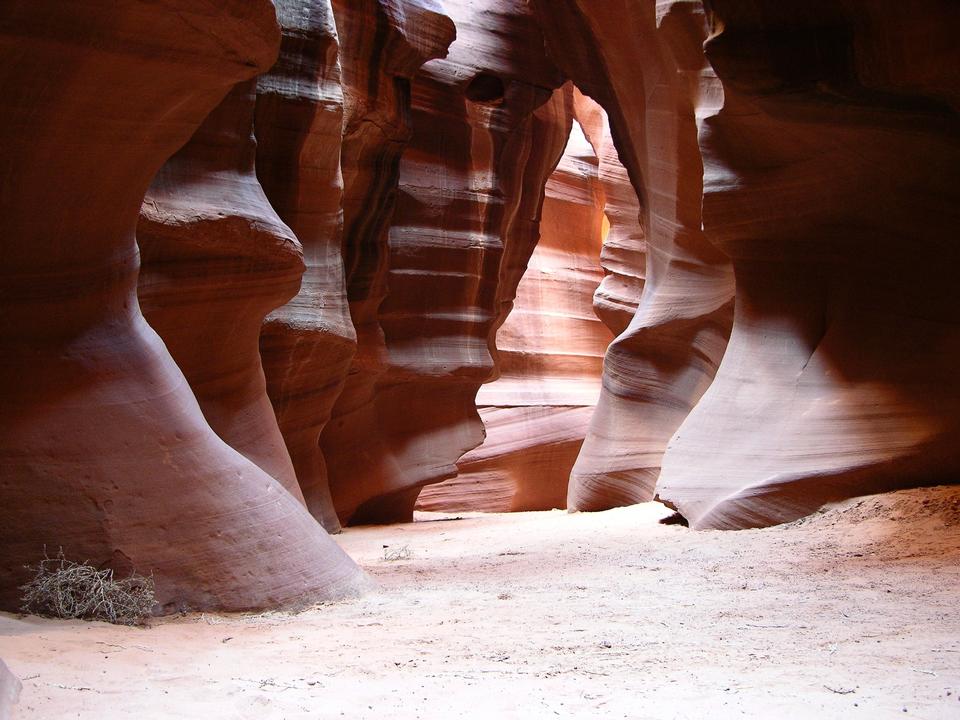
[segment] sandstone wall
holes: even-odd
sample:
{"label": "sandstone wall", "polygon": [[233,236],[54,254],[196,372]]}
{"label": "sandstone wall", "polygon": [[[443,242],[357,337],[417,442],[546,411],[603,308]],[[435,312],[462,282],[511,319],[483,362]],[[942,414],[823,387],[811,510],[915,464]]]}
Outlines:
{"label": "sandstone wall", "polygon": [[[388,461],[392,451],[389,439],[376,430],[380,412],[377,397],[379,382],[387,368],[388,358],[379,310],[388,292],[389,249],[388,234],[397,200],[401,157],[411,138],[411,82],[422,63],[445,56],[457,30],[440,3],[342,0],[333,4],[337,23],[343,38],[341,52],[345,106],[341,165],[345,182],[343,255],[350,312],[358,340],[357,351],[320,443],[342,485],[358,484],[358,493],[363,493],[371,462]],[[354,472],[353,463],[360,457],[369,458],[359,465],[362,472]]]}
{"label": "sandstone wall", "polygon": [[301,502],[302,494],[268,397],[259,352],[259,337],[264,317],[296,294],[303,271],[303,254],[299,241],[273,210],[254,174],[256,146],[253,136],[254,80],[236,85],[200,126],[188,143],[165,163],[153,180],[142,206],[136,235],[142,261],[137,290],[144,316],[161,338],[189,382],[206,419],[218,436],[278,481]]}
{"label": "sandstone wall", "polygon": [[952,2],[733,2],[714,0],[707,54],[723,83],[724,104],[705,118],[701,135],[705,164],[704,228],[709,239],[733,260],[737,283],[736,316],[729,349],[713,385],[670,443],[659,484],[660,496],[673,502],[695,527],[737,528],[771,524],[803,516],[828,500],[918,484],[956,481],[960,464],[960,385],[954,363],[960,349],[958,286],[953,277],[960,253],[952,239],[958,226],[960,149],[958,50],[952,36],[960,11]]}
{"label": "sandstone wall", "polygon": [[[474,400],[478,387],[493,374],[492,338],[507,309],[537,238],[543,184],[560,156],[570,120],[569,101],[552,93],[562,80],[544,54],[542,37],[529,9],[521,2],[449,1],[443,7],[456,26],[456,37],[446,57],[427,62],[412,83],[412,137],[399,165],[399,192],[388,238],[386,296],[377,313],[386,346],[366,408],[358,404],[354,412],[344,400],[344,414],[332,424],[325,440],[332,495],[341,521],[358,523],[410,519],[421,486],[454,475],[458,457],[482,441],[483,431]],[[358,299],[363,296],[362,276],[357,274]]]}
{"label": "sandstone wall", "polygon": [[598,158],[578,123],[574,123],[561,161],[546,184],[540,238],[520,282],[512,309],[496,336],[498,380],[481,387],[476,401],[487,432],[485,441],[458,461],[458,477],[423,488],[418,503],[419,509],[443,511],[524,511],[565,507],[567,479],[581,445],[599,392],[603,353],[613,337],[593,312],[592,299],[602,277],[600,258],[604,227],[604,194],[600,183]]}
{"label": "sandstone wall", "polygon": [[341,206],[343,192],[340,158],[343,106],[337,33],[329,0],[277,0],[277,14],[283,32],[278,62],[258,79],[256,108],[257,174],[271,203],[302,243],[305,267],[298,295],[268,316],[261,335],[260,344],[268,392],[309,510],[332,532],[339,528],[329,497],[324,459],[318,439],[340,390],[355,349],[356,335],[349,316],[340,251],[343,218]]}
{"label": "sandstone wall", "polygon": [[154,575],[161,609],[270,607],[345,596],[363,586],[362,574],[282,485],[219,438],[207,423],[189,385],[157,334],[145,323],[135,296],[139,258],[134,234],[142,199],[163,163],[181,148],[232,87],[272,65],[280,38],[271,2],[221,2],[216,7],[174,0],[160,4],[127,1],[79,3],[53,1],[8,3],[0,20],[4,112],[0,114],[0,177],[11,179],[0,194],[0,224],[4,261],[0,270],[0,465],[3,508],[0,512],[0,607],[15,610],[25,565],[60,547],[71,557]]}
{"label": "sandstone wall", "polygon": [[[583,92],[598,101],[607,111],[615,145],[639,198],[646,240],[645,283],[636,313],[606,353],[601,396],[569,482],[568,504],[571,509],[594,510],[651,499],[667,442],[711,382],[724,351],[732,317],[733,274],[728,259],[706,240],[701,229],[702,165],[697,140],[697,115],[720,102],[719,84],[704,61],[701,45],[707,30],[699,2],[644,2],[637,0],[612,0],[601,5],[583,0],[533,0],[551,55]],[[639,252],[625,258],[633,276],[641,274]],[[615,326],[627,318],[628,310],[612,321]]]}

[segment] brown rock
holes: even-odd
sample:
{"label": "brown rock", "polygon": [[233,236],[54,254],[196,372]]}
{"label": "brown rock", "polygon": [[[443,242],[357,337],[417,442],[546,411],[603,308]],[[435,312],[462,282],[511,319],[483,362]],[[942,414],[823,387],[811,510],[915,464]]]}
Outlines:
{"label": "brown rock", "polygon": [[318,440],[344,382],[355,349],[356,335],[349,316],[340,250],[342,228],[340,154],[343,108],[337,35],[329,0],[278,0],[276,4],[282,32],[280,58],[270,71],[259,78],[256,104],[257,174],[271,203],[302,243],[306,268],[299,293],[288,303],[268,316],[261,335],[261,350],[268,391],[309,510],[330,532],[340,529],[330,501],[323,455]]}
{"label": "brown rock", "polygon": [[[648,248],[643,293],[635,316],[606,353],[601,397],[570,480],[568,507],[585,511],[651,499],[666,443],[710,383],[724,350],[732,314],[733,275],[727,258],[707,242],[701,230],[701,160],[697,143],[696,115],[700,107],[717,102],[717,85],[704,61],[701,44],[706,32],[703,11],[698,1],[661,3],[614,0],[600,4],[579,0],[560,3],[532,0],[553,57],[580,89],[605,107],[621,159],[640,198]],[[637,253],[631,275],[642,274]]]}
{"label": "brown rock", "polygon": [[442,6],[456,24],[457,37],[446,58],[428,61],[414,81],[412,110],[413,138],[400,163],[400,193],[389,237],[389,294],[378,315],[385,335],[387,363],[375,386],[373,408],[340,417],[328,441],[338,449],[328,457],[331,489],[341,520],[356,522],[409,519],[421,486],[453,475],[459,455],[480,443],[484,434],[473,399],[479,386],[494,371],[490,348],[495,327],[501,322],[536,240],[543,184],[561,154],[569,115],[562,100],[551,101],[551,92],[562,80],[543,54],[543,40],[525,2],[449,0]]}
{"label": "brown rock", "polygon": [[259,351],[259,336],[264,317],[296,294],[303,271],[302,248],[290,229],[276,216],[256,178],[254,168],[256,144],[253,138],[254,82],[239,83],[204,122],[184,148],[167,161],[153,181],[142,206],[137,235],[142,263],[137,292],[147,322],[157,331],[190,384],[207,421],[219,436],[302,500],[302,494],[267,394]]}
{"label": "brown rock", "polygon": [[658,488],[696,527],[741,528],[780,522],[807,514],[828,500],[918,484],[955,481],[960,470],[960,384],[954,361],[960,351],[960,291],[954,277],[960,253],[954,240],[960,205],[960,75],[960,52],[953,36],[960,10],[952,1],[905,4],[845,0],[841,2],[762,1],[749,3],[714,0],[708,56],[723,83],[724,105],[705,118],[702,139],[705,162],[704,226],[709,239],[732,258],[737,277],[736,319],[728,351],[715,381],[669,445]]}
{"label": "brown rock", "polygon": [[646,237],[641,221],[643,213],[636,191],[631,183],[627,169],[620,161],[606,113],[599,104],[576,89],[574,97],[575,114],[598,158],[598,174],[602,191],[605,226],[600,262],[605,275],[594,295],[594,309],[599,318],[617,335],[626,330],[638,307],[646,276]]}
{"label": "brown rock", "polygon": [[[372,432],[378,421],[376,387],[387,366],[386,348],[378,310],[387,294],[388,234],[397,195],[400,159],[410,139],[411,79],[425,61],[444,56],[455,35],[454,25],[438,3],[420,1],[389,2],[383,0],[336,0],[334,10],[342,40],[341,55],[345,113],[341,163],[344,181],[344,232],[343,251],[351,317],[357,333],[357,349],[343,388],[319,442],[334,471],[357,483],[361,478],[353,476],[353,465],[359,454],[387,459],[391,451],[379,432]],[[355,435],[359,428],[367,434]]]}
{"label": "brown rock", "polygon": [[280,484],[217,437],[205,420],[188,384],[157,335],[144,322],[136,298],[138,258],[134,235],[140,205],[154,175],[236,83],[271,65],[279,36],[271,3],[228,0],[213,6],[175,0],[154,4],[121,0],[112,3],[14,2],[6,5],[0,25],[4,73],[0,86],[5,108],[0,115],[0,176],[8,179],[0,199],[4,262],[0,268],[0,398],[0,479],[4,510],[0,511],[0,607],[16,608],[24,564],[36,562],[46,548],[62,547],[67,556],[154,575],[161,607],[241,609],[295,604],[353,593],[363,584],[362,574]]}
{"label": "brown rock", "polygon": [[563,158],[546,184],[540,238],[520,282],[512,310],[496,336],[499,379],[481,388],[476,399],[487,433],[484,443],[464,456],[458,464],[458,477],[423,488],[417,508],[439,511],[489,511],[500,512],[565,508],[567,479],[576,458],[599,393],[603,354],[612,337],[593,312],[592,297],[602,277],[599,262],[602,239],[604,198],[598,175],[598,159],[579,125],[574,122]]}

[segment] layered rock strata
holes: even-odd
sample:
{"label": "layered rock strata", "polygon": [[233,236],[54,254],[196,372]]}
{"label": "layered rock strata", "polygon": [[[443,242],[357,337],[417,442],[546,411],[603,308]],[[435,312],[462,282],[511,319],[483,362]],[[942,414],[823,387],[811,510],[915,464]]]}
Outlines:
{"label": "layered rock strata", "polygon": [[[387,459],[392,452],[383,435],[372,431],[378,423],[377,386],[389,362],[378,312],[386,295],[389,254],[388,234],[398,193],[400,158],[411,138],[411,81],[424,62],[445,56],[457,33],[452,20],[444,13],[442,5],[428,0],[389,2],[385,0],[335,0],[333,6],[341,41],[342,84],[345,102],[341,159],[344,184],[343,204],[344,214],[343,254],[350,313],[357,335],[357,351],[320,442],[321,449],[344,482],[364,482],[360,473],[351,479],[352,464],[358,455]],[[369,431],[364,437],[355,436],[358,428]]]}
{"label": "layered rock strata", "polygon": [[[572,509],[594,510],[651,499],[667,442],[710,384],[724,351],[732,318],[733,273],[726,257],[706,240],[701,229],[702,165],[697,140],[697,114],[720,102],[719,86],[704,59],[701,45],[706,33],[704,14],[699,2],[650,2],[615,0],[599,5],[582,0],[533,0],[552,57],[584,93],[598,101],[607,111],[616,148],[638,195],[646,238],[645,283],[637,311],[606,353],[601,396],[569,482],[568,505]],[[640,275],[639,258],[631,274]]]}
{"label": "layered rock strata", "polygon": [[290,229],[277,216],[256,179],[254,165],[256,146],[253,136],[254,81],[238,84],[202,124],[185,147],[168,160],[153,181],[142,206],[137,238],[142,262],[137,292],[145,318],[160,336],[187,379],[209,424],[222,439],[279,481],[292,495],[303,500],[299,485],[266,391],[259,351],[259,336],[264,317],[296,294],[303,271],[302,248]]}
{"label": "layered rock strata", "polygon": [[604,195],[599,179],[597,157],[578,123],[574,123],[562,160],[546,184],[540,238],[520,282],[512,309],[496,336],[499,379],[480,388],[476,401],[487,432],[485,442],[458,461],[458,477],[424,488],[418,500],[418,509],[441,511],[477,511],[504,512],[565,507],[567,479],[577,455],[599,393],[603,354],[613,337],[593,313],[592,298],[601,280],[600,257],[604,226]]}
{"label": "layered rock strata", "polygon": [[289,605],[344,596],[363,586],[362,574],[282,485],[220,439],[206,422],[191,389],[157,334],[145,323],[135,295],[139,262],[135,234],[139,208],[152,179],[234,85],[271,66],[279,38],[272,3],[228,0],[214,6],[174,0],[159,4],[128,1],[80,3],[55,1],[7,3],[0,21],[4,110],[0,115],[0,178],[0,224],[4,261],[0,270],[0,456],[0,544],[5,549],[0,571],[0,608],[16,609],[25,566],[60,546],[69,557],[153,575],[161,611],[183,607],[233,609]]}
{"label": "layered rock strata", "polygon": [[261,333],[261,350],[267,389],[309,510],[332,532],[340,528],[330,501],[324,458],[318,440],[345,379],[357,342],[347,303],[341,254],[343,184],[340,168],[340,148],[343,118],[343,106],[337,33],[329,0],[276,0],[282,35],[279,61],[258,80],[256,108],[257,174],[271,204],[302,243],[305,268],[299,292],[291,301],[269,315]]}
{"label": "layered rock strata", "polygon": [[373,391],[373,409],[345,414],[331,427],[328,461],[331,490],[341,521],[358,523],[409,519],[421,486],[454,475],[456,459],[483,440],[483,430],[474,402],[477,389],[493,372],[492,336],[508,307],[537,238],[543,184],[560,157],[569,126],[569,98],[552,93],[563,81],[543,52],[543,39],[525,2],[450,0],[443,7],[456,26],[457,37],[446,58],[427,62],[412,84],[412,139],[400,162],[399,194],[389,236],[387,294],[378,318],[385,337],[386,363]]}
{"label": "layered rock strata", "polygon": [[600,262],[605,276],[594,294],[593,304],[595,313],[614,334],[618,335],[626,329],[637,310],[645,281],[647,248],[645,232],[641,221],[643,210],[626,168],[620,161],[606,113],[600,105],[576,89],[574,99],[575,115],[598,158],[598,175],[603,196],[604,229]]}
{"label": "layered rock strata", "polygon": [[952,35],[960,14],[955,3],[934,1],[908,5],[854,0],[819,2],[713,0],[707,55],[724,85],[724,105],[705,118],[701,138],[705,161],[704,228],[710,240],[733,260],[737,285],[736,316],[729,349],[713,385],[670,443],[659,485],[659,495],[675,504],[695,528],[741,528],[780,522],[804,515],[828,500],[910,485],[955,481],[960,470],[960,385],[954,361],[960,351],[960,291],[954,277],[960,252],[953,238],[960,219],[960,76],[960,52]]}

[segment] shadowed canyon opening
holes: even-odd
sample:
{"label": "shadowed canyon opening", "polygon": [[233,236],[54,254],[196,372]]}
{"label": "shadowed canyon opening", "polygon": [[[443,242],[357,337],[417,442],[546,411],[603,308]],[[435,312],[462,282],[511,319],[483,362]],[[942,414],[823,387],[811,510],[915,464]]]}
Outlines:
{"label": "shadowed canyon opening", "polygon": [[950,0],[604,0],[164,0],[12,0],[0,7],[0,404],[0,718],[59,718],[960,717],[960,407],[957,216],[960,205],[960,10]]}

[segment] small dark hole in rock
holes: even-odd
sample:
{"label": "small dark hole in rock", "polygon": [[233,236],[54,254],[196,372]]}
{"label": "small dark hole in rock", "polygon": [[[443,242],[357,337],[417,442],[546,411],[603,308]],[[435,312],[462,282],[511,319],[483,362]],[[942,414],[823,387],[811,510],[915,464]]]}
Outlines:
{"label": "small dark hole in rock", "polygon": [[498,104],[503,101],[505,93],[505,87],[503,81],[499,78],[493,75],[485,73],[481,73],[474,77],[466,89],[466,97],[473,102],[488,104]]}

